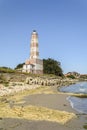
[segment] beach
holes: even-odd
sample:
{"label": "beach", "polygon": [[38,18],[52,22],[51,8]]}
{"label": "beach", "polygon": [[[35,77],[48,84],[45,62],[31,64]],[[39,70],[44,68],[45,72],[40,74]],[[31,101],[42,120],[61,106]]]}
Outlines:
{"label": "beach", "polygon": [[[55,121],[39,120],[33,120],[29,118],[30,119],[20,118],[11,118],[10,116],[8,117],[1,117],[0,120],[0,130],[84,130],[83,126],[87,123],[87,115],[84,115],[80,114],[72,108],[70,104],[67,99],[68,95],[64,93],[57,92],[57,87],[48,87],[48,89],[42,88],[44,89],[40,89],[40,94],[39,91],[39,87],[36,92],[37,93],[33,92],[36,90],[34,90],[30,93],[26,95],[26,94],[22,96],[21,102],[15,104],[14,106],[22,107],[22,105],[25,109],[28,106],[35,106],[39,107],[46,108],[53,110],[66,111],[64,112],[74,113],[76,116],[70,119],[63,124],[60,121],[59,123]],[[16,95],[15,96],[16,98]]]}

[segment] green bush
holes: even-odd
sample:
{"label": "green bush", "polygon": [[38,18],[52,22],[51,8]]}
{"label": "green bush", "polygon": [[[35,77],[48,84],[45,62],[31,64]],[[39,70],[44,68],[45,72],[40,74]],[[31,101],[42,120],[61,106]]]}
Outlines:
{"label": "green bush", "polygon": [[46,74],[53,74],[59,76],[63,76],[62,67],[61,69],[60,62],[57,61],[53,59],[49,58],[47,59],[43,59],[43,72]]}
{"label": "green bush", "polygon": [[15,69],[19,69],[23,67],[24,63],[22,63],[18,64],[15,68]]}

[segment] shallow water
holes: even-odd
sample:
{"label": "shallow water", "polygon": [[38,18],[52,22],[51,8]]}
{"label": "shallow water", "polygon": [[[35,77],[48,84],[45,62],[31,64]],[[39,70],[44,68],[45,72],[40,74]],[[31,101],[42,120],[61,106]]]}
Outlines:
{"label": "shallow water", "polygon": [[60,91],[65,92],[69,92],[78,93],[82,93],[87,94],[87,82],[80,82],[69,86],[65,86],[60,88]]}
{"label": "shallow water", "polygon": [[[87,98],[82,98],[71,96],[70,96],[67,98],[70,103],[72,107],[80,113],[82,113],[87,114]],[[60,91],[64,92],[68,92],[79,93],[87,94],[87,82],[79,82],[79,83],[68,86],[67,86],[60,88]]]}

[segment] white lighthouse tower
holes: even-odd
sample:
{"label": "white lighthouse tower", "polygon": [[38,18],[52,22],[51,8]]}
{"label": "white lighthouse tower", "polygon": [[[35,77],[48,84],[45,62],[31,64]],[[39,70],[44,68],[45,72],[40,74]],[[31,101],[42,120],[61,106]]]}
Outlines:
{"label": "white lighthouse tower", "polygon": [[38,35],[36,31],[34,30],[32,33],[31,37],[30,50],[30,56],[28,60],[26,60],[25,64],[23,66],[23,72],[31,73],[38,74],[43,74],[43,60],[39,59],[39,53],[38,40]]}
{"label": "white lighthouse tower", "polygon": [[39,59],[39,55],[38,44],[38,35],[36,31],[34,30],[31,36],[31,40],[30,49],[30,59]]}

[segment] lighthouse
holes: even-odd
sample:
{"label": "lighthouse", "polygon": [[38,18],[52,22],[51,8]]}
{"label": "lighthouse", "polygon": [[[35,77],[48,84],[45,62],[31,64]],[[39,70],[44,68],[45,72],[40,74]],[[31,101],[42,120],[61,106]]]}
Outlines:
{"label": "lighthouse", "polygon": [[43,74],[43,59],[42,61],[39,57],[39,48],[38,39],[38,35],[36,31],[34,30],[31,35],[30,48],[30,54],[29,59],[26,60],[24,65],[23,66],[23,70],[22,71],[24,72],[36,74]]}
{"label": "lighthouse", "polygon": [[30,59],[39,59],[39,51],[38,48],[39,50],[38,45],[38,35],[36,31],[34,30],[31,36],[30,50]]}

